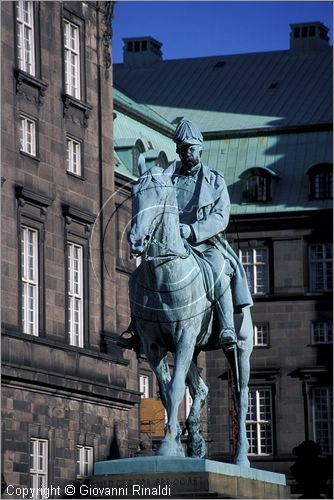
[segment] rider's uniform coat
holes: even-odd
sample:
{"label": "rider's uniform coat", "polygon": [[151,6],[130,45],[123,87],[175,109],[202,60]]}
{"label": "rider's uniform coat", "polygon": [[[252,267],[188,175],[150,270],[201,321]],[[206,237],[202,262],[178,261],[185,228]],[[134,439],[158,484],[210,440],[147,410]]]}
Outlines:
{"label": "rider's uniform coat", "polygon": [[[211,169],[202,164],[200,170],[197,175],[197,180],[200,184],[198,194],[194,192],[194,197],[192,203],[192,207],[196,202],[196,209],[191,211],[191,216],[192,220],[188,220],[180,215],[180,222],[186,223],[191,227],[192,235],[188,242],[199,251],[203,252],[211,246],[215,246],[221,252],[232,268],[231,277],[231,287],[234,307],[236,312],[239,312],[242,307],[253,305],[252,297],[249,291],[246,275],[244,269],[238,257],[225,238],[224,231],[228,225],[230,213],[230,201],[224,177],[222,173]],[[177,178],[180,173],[176,167],[174,173],[174,177],[177,187]]]}

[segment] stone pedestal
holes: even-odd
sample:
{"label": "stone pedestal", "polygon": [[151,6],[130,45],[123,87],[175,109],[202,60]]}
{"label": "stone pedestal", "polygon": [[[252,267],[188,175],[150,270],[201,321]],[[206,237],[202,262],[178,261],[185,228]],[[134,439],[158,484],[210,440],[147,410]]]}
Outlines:
{"label": "stone pedestal", "polygon": [[91,497],[108,498],[230,498],[265,499],[286,499],[290,498],[284,475],[205,459],[170,457],[153,457],[146,457],[97,462],[94,468],[94,475],[90,479],[90,485],[91,491],[86,491]]}

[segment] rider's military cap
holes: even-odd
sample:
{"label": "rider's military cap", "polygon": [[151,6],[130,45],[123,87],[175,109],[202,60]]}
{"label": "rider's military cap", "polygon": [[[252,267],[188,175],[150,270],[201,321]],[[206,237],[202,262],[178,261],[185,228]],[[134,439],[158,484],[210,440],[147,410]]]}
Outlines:
{"label": "rider's military cap", "polygon": [[174,135],[173,140],[178,145],[184,144],[195,145],[202,145],[203,139],[202,134],[197,126],[193,123],[187,120],[183,119],[177,126]]}

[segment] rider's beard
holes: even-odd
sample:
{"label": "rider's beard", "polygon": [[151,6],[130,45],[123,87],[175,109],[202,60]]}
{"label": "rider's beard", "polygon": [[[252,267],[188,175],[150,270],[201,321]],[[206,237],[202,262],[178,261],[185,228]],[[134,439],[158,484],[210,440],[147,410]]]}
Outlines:
{"label": "rider's beard", "polygon": [[190,174],[191,173],[195,173],[199,170],[200,166],[200,161],[196,161],[192,159],[187,159],[182,165],[186,173]]}

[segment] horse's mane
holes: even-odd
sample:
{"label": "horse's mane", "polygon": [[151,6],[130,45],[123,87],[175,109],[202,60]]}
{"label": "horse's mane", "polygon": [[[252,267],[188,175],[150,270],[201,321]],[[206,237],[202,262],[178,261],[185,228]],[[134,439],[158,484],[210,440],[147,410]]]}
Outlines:
{"label": "horse's mane", "polygon": [[135,197],[138,193],[139,194],[148,189],[151,183],[154,182],[166,188],[171,181],[171,177],[170,173],[165,173],[166,171],[160,167],[156,166],[148,169],[141,175],[133,186],[132,193]]}

